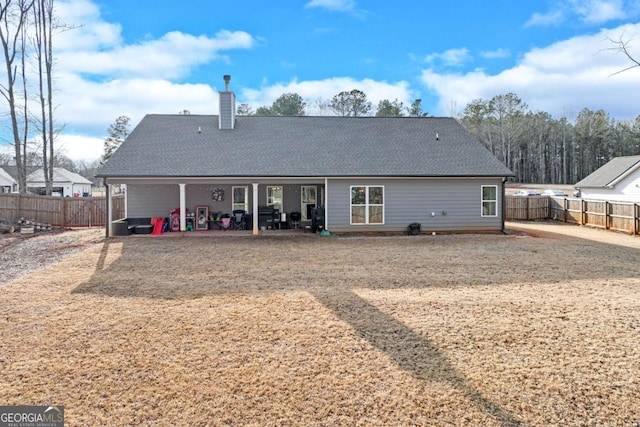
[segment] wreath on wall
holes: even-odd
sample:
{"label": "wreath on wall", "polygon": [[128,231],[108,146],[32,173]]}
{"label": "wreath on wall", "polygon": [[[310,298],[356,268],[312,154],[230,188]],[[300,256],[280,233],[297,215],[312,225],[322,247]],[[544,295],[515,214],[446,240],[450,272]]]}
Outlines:
{"label": "wreath on wall", "polygon": [[212,192],[212,200],[215,201],[224,201],[224,188],[220,187],[216,188],[215,187],[213,191]]}

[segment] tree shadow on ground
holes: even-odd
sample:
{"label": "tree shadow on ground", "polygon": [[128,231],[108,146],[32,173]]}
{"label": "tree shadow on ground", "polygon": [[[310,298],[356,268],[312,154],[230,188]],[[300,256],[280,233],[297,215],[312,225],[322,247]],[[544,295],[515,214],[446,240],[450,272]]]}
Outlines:
{"label": "tree shadow on ground", "polygon": [[450,363],[438,348],[429,340],[421,336],[402,323],[384,313],[353,292],[347,291],[338,292],[332,291],[320,292],[316,291],[312,294],[322,304],[331,310],[340,319],[344,321],[354,328],[358,336],[364,339],[374,347],[388,355],[398,367],[421,381],[433,381],[448,385],[460,391],[483,411],[495,418],[503,426],[520,426],[522,422],[499,406],[489,400],[471,386],[465,379]]}

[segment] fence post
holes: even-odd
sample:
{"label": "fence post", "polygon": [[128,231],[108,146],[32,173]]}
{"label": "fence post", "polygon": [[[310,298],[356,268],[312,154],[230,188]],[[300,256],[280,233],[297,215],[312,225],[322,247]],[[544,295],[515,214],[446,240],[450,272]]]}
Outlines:
{"label": "fence post", "polygon": [[567,197],[566,199],[565,197],[563,200],[563,208],[564,222],[567,223],[568,202],[568,201]]}
{"label": "fence post", "polygon": [[581,198],[581,216],[580,225],[584,225],[585,224],[586,208],[586,203],[583,198],[582,200]]}
{"label": "fence post", "polygon": [[608,230],[610,227],[610,205],[609,201],[605,201],[605,230]]}
{"label": "fence post", "polygon": [[635,236],[638,232],[638,209],[639,205],[635,203],[633,205],[633,233]]}

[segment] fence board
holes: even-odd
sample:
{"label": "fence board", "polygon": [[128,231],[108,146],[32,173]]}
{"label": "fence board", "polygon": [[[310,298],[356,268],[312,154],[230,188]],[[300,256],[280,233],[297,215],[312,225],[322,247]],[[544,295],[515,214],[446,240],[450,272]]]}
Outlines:
{"label": "fence board", "polygon": [[[636,234],[640,233],[640,204],[625,202],[611,202],[591,200],[547,197],[522,197],[506,196],[505,203],[506,207],[505,220],[529,220],[552,219],[567,222]],[[546,210],[542,207],[546,204]]]}
{"label": "fence board", "polygon": [[512,197],[508,196],[506,199],[506,220],[530,220],[549,219],[549,201],[547,197]]}
{"label": "fence board", "polygon": [[[0,218],[8,220],[16,221],[22,218],[61,227],[81,227],[104,226],[106,217],[106,197],[91,198],[68,198],[45,196],[26,195],[0,194]],[[112,199],[112,220],[124,217],[124,196],[117,196]]]}

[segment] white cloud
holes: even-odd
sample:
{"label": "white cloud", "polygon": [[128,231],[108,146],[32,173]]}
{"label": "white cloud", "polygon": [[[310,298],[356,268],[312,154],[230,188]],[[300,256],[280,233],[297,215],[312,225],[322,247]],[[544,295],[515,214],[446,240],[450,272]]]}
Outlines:
{"label": "white cloud", "polygon": [[484,58],[491,59],[498,59],[507,58],[511,56],[511,51],[510,53],[509,49],[500,48],[492,51],[483,51],[479,54]]}
{"label": "white cloud", "polygon": [[599,24],[627,17],[623,0],[572,0],[571,5],[573,10],[584,22],[592,24]]}
{"label": "white cloud", "polygon": [[425,62],[430,63],[434,63],[437,61],[441,61],[443,65],[448,66],[460,66],[467,62],[471,61],[472,59],[467,48],[459,48],[455,49],[450,49],[441,53],[436,53],[430,54],[425,57]]}
{"label": "white cloud", "polygon": [[[431,69],[423,70],[422,81],[439,99],[438,109],[440,114],[448,114],[452,101],[461,109],[471,101],[478,98],[489,99],[496,95],[512,92],[521,97],[532,109],[545,111],[555,116],[566,114],[576,114],[583,108],[602,109],[618,119],[630,119],[640,114],[636,99],[629,95],[640,91],[639,68],[612,76],[612,74],[631,65],[627,58],[611,49],[614,45],[609,39],[618,39],[623,34],[632,39],[640,39],[640,23],[601,31],[595,35],[577,37],[528,52],[516,66],[495,75],[489,75],[482,71],[476,71],[463,74],[438,74]],[[636,58],[640,57],[640,42],[631,52]]]}
{"label": "white cloud", "polygon": [[330,10],[341,11],[350,11],[354,10],[355,6],[355,0],[312,0],[306,4],[306,7],[316,7],[325,8]]}
{"label": "white cloud", "polygon": [[372,104],[373,113],[379,102],[384,99],[393,100],[397,99],[408,107],[413,101],[412,95],[407,82],[403,81],[392,83],[377,81],[369,79],[357,80],[347,77],[340,77],[321,80],[299,82],[295,80],[288,83],[281,83],[265,86],[258,90],[250,89],[245,89],[239,97],[239,102],[247,103],[255,109],[261,106],[269,106],[280,96],[285,93],[298,93],[307,104],[307,115],[329,115],[333,113],[320,111],[317,107],[317,101],[329,101],[337,94],[343,91],[360,90],[366,94],[367,98]]}
{"label": "white cloud", "polygon": [[84,50],[75,48],[67,50],[61,49],[58,54],[59,62],[66,71],[98,75],[106,75],[143,76],[147,77],[162,76],[166,78],[179,78],[188,75],[190,69],[195,66],[208,63],[220,57],[219,51],[234,49],[249,49],[254,45],[254,39],[248,33],[241,31],[234,32],[223,30],[218,32],[214,38],[203,36],[195,36],[178,32],[171,32],[164,35],[159,39],[146,41],[135,45],[117,45],[105,50],[96,50],[94,46],[88,46],[94,48]]}
{"label": "white cloud", "polygon": [[55,148],[57,152],[62,154],[74,161],[92,161],[98,159],[102,156],[104,148],[104,138],[91,137],[80,135],[63,134],[55,142]]}
{"label": "white cloud", "polygon": [[525,23],[525,27],[538,26],[550,26],[559,24],[564,21],[565,17],[562,11],[558,10],[552,10],[546,13],[534,13],[530,19]]}
{"label": "white cloud", "polygon": [[91,49],[94,50],[121,44],[122,40],[121,34],[122,30],[120,25],[106,22],[102,20],[99,9],[97,5],[88,0],[71,0],[56,2],[54,6],[62,24],[69,29],[55,34],[55,41],[56,51],[81,50]]}
{"label": "white cloud", "polygon": [[61,122],[71,124],[71,131],[91,131],[99,120],[103,125],[101,130],[105,133],[108,126],[120,115],[130,116],[132,124],[137,124],[146,113],[176,113],[186,109],[193,113],[214,114],[217,110],[217,95],[215,89],[203,84],[179,84],[160,79],[127,79],[113,80],[105,83],[88,81],[72,74],[62,79],[60,91],[69,102],[63,103],[57,112],[57,116]]}
{"label": "white cloud", "polygon": [[638,15],[639,9],[639,4],[638,0],[562,0],[556,2],[548,12],[544,13],[534,13],[530,19],[525,23],[525,27],[559,25],[570,19],[575,19],[589,25],[597,25],[612,21],[633,17]]}

